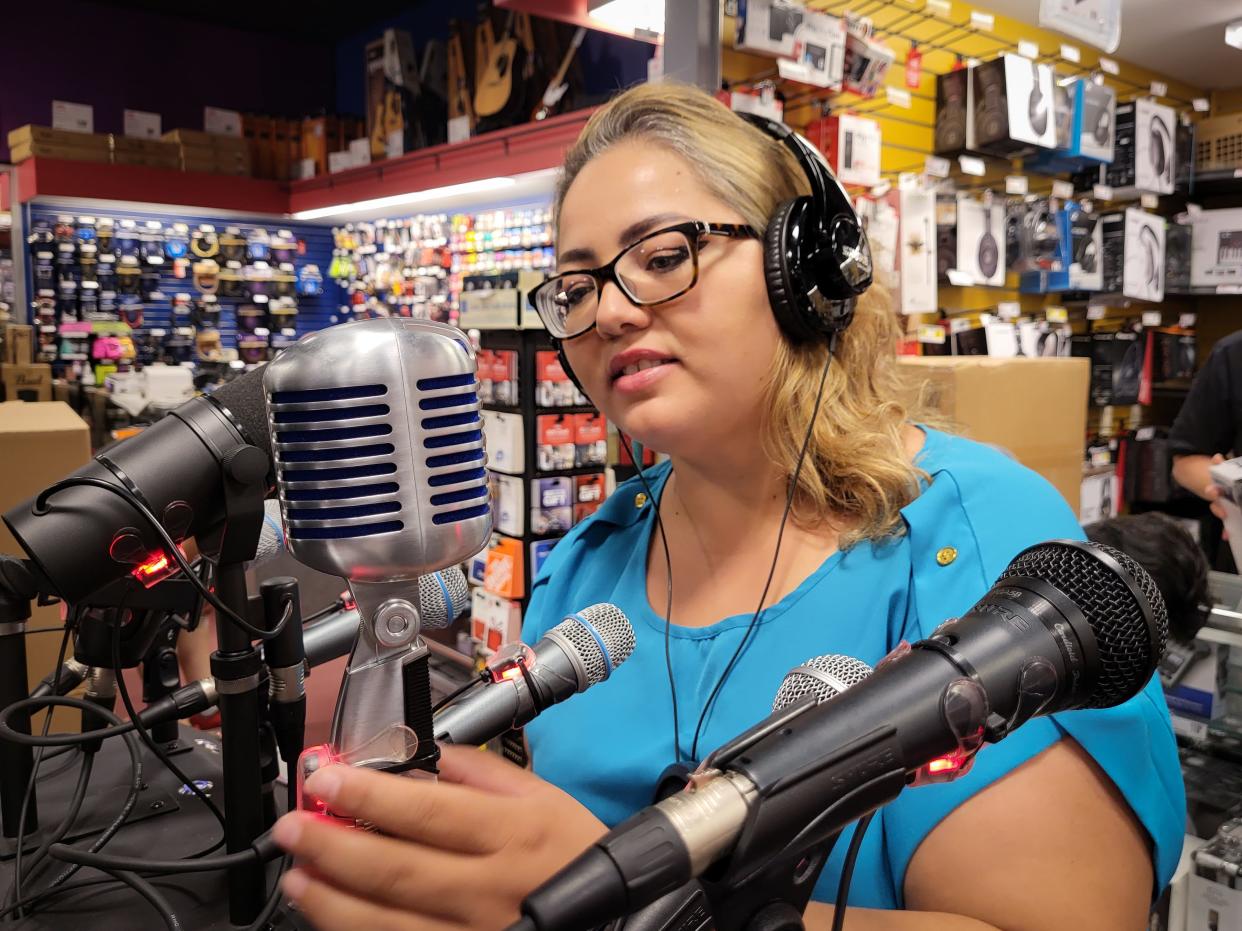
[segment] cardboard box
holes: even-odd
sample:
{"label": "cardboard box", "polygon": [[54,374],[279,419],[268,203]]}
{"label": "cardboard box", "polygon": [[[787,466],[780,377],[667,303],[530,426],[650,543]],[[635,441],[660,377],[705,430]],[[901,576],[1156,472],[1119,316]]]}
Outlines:
{"label": "cardboard box", "polygon": [[174,142],[186,146],[214,149],[231,152],[247,152],[247,142],[244,137],[205,132],[200,130],[182,129],[173,129],[163,134],[161,138],[166,141]]}
{"label": "cardboard box", "polygon": [[10,131],[7,138],[10,149],[29,147],[51,146],[93,150],[106,153],[111,149],[110,135],[106,134],[88,133],[56,129],[28,124]]}
{"label": "cardboard box", "polygon": [[1205,210],[1192,217],[1192,243],[1190,277],[1189,283],[1193,287],[1235,286],[1242,282],[1242,208]]}
{"label": "cardboard box", "polygon": [[1051,66],[1036,63],[1017,55],[1004,55],[973,68],[968,86],[967,148],[999,155],[1017,154],[1033,146],[1051,149],[1056,145],[1056,126],[1053,114],[1054,98]]}
{"label": "cardboard box", "polygon": [[113,162],[117,164],[126,164],[150,167],[175,169],[179,168],[180,147],[175,143],[164,141],[114,135],[112,149]]}
{"label": "cardboard box", "polygon": [[8,323],[4,325],[0,335],[0,364],[28,364],[33,362],[34,330],[32,326],[28,325]]}
{"label": "cardboard box", "polygon": [[0,380],[4,387],[4,398],[8,401],[52,401],[52,382],[51,367],[46,363],[11,363],[0,366]]}
{"label": "cardboard box", "polygon": [[[111,160],[110,150],[54,143],[35,143],[13,146],[10,150],[10,160],[14,163],[23,162],[33,157],[37,157],[75,161],[85,161],[107,163]],[[75,132],[69,135],[83,135]]]}
{"label": "cardboard box", "polygon": [[1086,360],[1073,358],[1022,359],[994,359],[986,357],[904,357],[899,357],[899,372],[912,397],[925,388],[927,401],[961,434],[975,440],[999,446],[1026,466],[1042,475],[1059,490],[1074,511],[1078,513],[1085,437],[1090,366]]}
{"label": "cardboard box", "polygon": [[[0,448],[5,454],[0,456],[0,513],[6,512],[86,463],[91,458],[87,426],[68,406],[61,402],[29,403],[0,403]],[[26,638],[29,683],[33,685],[53,670],[60,642],[59,636],[47,634]],[[62,623],[62,605],[33,607],[29,628],[56,627]],[[52,731],[77,731],[79,714],[70,708],[56,711]],[[22,551],[6,526],[0,521],[0,552],[19,556]],[[41,728],[42,715],[34,719]]]}

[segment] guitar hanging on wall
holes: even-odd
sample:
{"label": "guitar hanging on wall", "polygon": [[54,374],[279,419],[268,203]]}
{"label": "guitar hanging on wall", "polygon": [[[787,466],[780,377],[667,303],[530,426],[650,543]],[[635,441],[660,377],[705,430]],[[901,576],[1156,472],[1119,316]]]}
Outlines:
{"label": "guitar hanging on wall", "polygon": [[[522,105],[527,93],[526,79],[529,75],[529,58],[528,43],[518,40],[517,30],[529,35],[529,21],[524,13],[510,12],[500,38],[492,43],[480,65],[474,100],[477,131],[482,132],[509,126],[521,121],[529,111]],[[485,32],[490,33],[489,22]]]}
{"label": "guitar hanging on wall", "polygon": [[574,57],[586,34],[586,27],[578,27],[574,35],[557,71],[549,83],[541,98],[539,105],[532,114],[532,119],[536,121],[542,120],[557,112],[569,88],[566,77]]}

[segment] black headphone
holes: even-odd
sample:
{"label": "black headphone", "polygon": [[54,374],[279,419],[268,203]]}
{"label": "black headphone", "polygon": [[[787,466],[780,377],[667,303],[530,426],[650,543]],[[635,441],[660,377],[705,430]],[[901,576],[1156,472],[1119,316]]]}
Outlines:
{"label": "black headphone", "polygon": [[943,91],[943,101],[937,115],[934,133],[935,149],[938,153],[951,153],[964,148],[966,137],[966,117],[964,81],[959,81],[956,72],[939,77]]}
{"label": "black headphone", "polygon": [[999,260],[999,245],[991,230],[992,214],[993,205],[989,204],[984,207],[984,230],[979,239],[977,249],[977,263],[985,279],[990,279],[998,272]]}
{"label": "black headphone", "polygon": [[983,144],[990,144],[1005,138],[1008,133],[1008,120],[1005,108],[1005,99],[1003,89],[1003,78],[999,80],[991,76],[985,70],[978,69],[974,72],[976,93],[975,124],[977,141]]}
{"label": "black headphone", "polygon": [[1159,258],[1160,246],[1158,238],[1152,226],[1145,223],[1141,227],[1139,233],[1139,241],[1144,245],[1145,267],[1145,284],[1149,292],[1159,290],[1161,285],[1160,275],[1162,270]]}
{"label": "black headphone", "polygon": [[[795,345],[823,341],[833,348],[852,320],[857,299],[872,284],[872,259],[868,241],[850,199],[819,152],[808,141],[783,123],[755,115],[738,113],[740,117],[783,144],[792,152],[810,184],[812,194],[798,196],[778,206],[770,219],[764,237],[764,272],[769,302],[781,332]],[[581,392],[583,387],[569,365],[561,340],[554,341],[563,368]]]}
{"label": "black headphone", "polygon": [[1028,115],[1032,129],[1036,136],[1042,137],[1047,130],[1048,120],[1048,110],[1040,82],[1040,74],[1038,64],[1032,61],[1032,89],[1028,103]]}

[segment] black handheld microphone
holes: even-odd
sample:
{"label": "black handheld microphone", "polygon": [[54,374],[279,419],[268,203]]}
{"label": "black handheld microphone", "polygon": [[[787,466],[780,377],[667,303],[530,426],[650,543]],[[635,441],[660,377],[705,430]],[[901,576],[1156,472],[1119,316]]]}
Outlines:
{"label": "black handheld microphone", "polygon": [[1134,697],[1150,679],[1163,652],[1167,633],[1167,611],[1153,580],[1135,561],[1110,547],[1073,541],[1051,541],[1019,553],[989,592],[965,615],[942,625],[932,636],[886,658],[868,678],[826,703],[800,702],[761,723],[713,754],[687,790],[643,810],[619,826],[523,901],[522,912],[539,931],[593,927],[636,911],[719,863],[714,875],[723,882],[742,883],[772,861],[821,842],[857,818],[893,800],[908,783],[938,770],[930,763],[947,759],[940,776],[961,772],[984,741],[997,742],[1031,717],[1077,708],[1108,708]]}
{"label": "black handheld microphone", "polygon": [[482,744],[526,724],[542,711],[608,678],[614,669],[627,660],[635,647],[635,637],[631,624],[622,611],[614,605],[602,602],[565,617],[532,648],[517,642],[489,664],[487,684],[435,715],[434,730],[436,741],[459,744]]}

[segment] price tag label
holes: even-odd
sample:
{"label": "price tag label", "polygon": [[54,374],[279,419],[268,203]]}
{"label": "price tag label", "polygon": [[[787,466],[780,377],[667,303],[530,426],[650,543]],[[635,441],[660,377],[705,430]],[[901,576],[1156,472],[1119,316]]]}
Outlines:
{"label": "price tag label", "polygon": [[898,190],[905,191],[917,190],[920,186],[919,181],[919,174],[912,172],[900,172],[898,179]]}
{"label": "price tag label", "polygon": [[958,158],[960,168],[963,173],[974,176],[984,176],[986,169],[984,161],[976,157],[963,155]]}
{"label": "price tag label", "polygon": [[912,101],[910,93],[906,90],[900,88],[890,87],[886,87],[886,96],[889,102],[895,106],[906,109],[910,109]]}
{"label": "price tag label", "polygon": [[997,308],[998,315],[1002,320],[1015,319],[1021,314],[1021,306],[1019,302],[999,302]]}
{"label": "price tag label", "polygon": [[956,269],[951,269],[947,271],[947,279],[951,285],[961,287],[970,287],[975,285],[975,280],[973,276],[966,272]]}
{"label": "price tag label", "polygon": [[1199,97],[1192,100],[1192,105],[1195,112],[1209,112],[1210,108],[1210,101],[1206,98]]}
{"label": "price tag label", "polygon": [[1195,327],[1197,319],[1196,314],[1192,313],[1182,313],[1179,317],[1178,327],[1185,329],[1189,329]]}
{"label": "price tag label", "polygon": [[1140,428],[1136,432],[1136,440],[1141,441],[1149,441],[1155,438],[1155,426],[1145,426]]}
{"label": "price tag label", "polygon": [[93,107],[89,105],[56,100],[52,100],[52,125],[54,129],[87,133],[94,132],[93,117]]}
{"label": "price tag label", "polygon": [[1037,43],[1024,39],[1019,41],[1018,46],[1018,53],[1022,56],[1034,60],[1039,58],[1039,47]]}
{"label": "price tag label", "polygon": [[1010,175],[1005,178],[1005,188],[1006,194],[1019,195],[1024,195],[1028,193],[1029,187],[1028,177],[1021,175]]}
{"label": "price tag label", "polygon": [[1119,67],[1116,61],[1106,57],[1099,58],[1099,68],[1107,74],[1115,76],[1119,75],[1120,71]]}
{"label": "price tag label", "polygon": [[1045,314],[1047,321],[1051,323],[1068,323],[1068,313],[1066,308],[1057,306],[1047,308]]}
{"label": "price tag label", "polygon": [[1095,321],[1103,319],[1106,315],[1108,309],[1105,305],[1093,304],[1087,306],[1086,315],[1087,321]]}
{"label": "price tag label", "polygon": [[1113,189],[1109,185],[1098,184],[1093,186],[1093,195],[1097,200],[1106,201],[1111,201],[1113,197]]}
{"label": "price tag label", "polygon": [[925,158],[924,171],[929,177],[942,178],[947,178],[950,172],[951,164],[949,160],[938,156],[928,156]]}
{"label": "price tag label", "polygon": [[1218,285],[1215,290],[1217,294],[1242,294],[1242,285]]}
{"label": "price tag label", "polygon": [[1079,63],[1081,59],[1081,53],[1077,46],[1063,43],[1060,47],[1060,56],[1063,60],[1075,63]]}
{"label": "price tag label", "polygon": [[123,134],[127,137],[131,137],[151,139],[159,139],[161,135],[161,116],[157,113],[125,109],[123,113]]}
{"label": "price tag label", "polygon": [[1153,193],[1143,193],[1140,198],[1140,203],[1143,209],[1150,210],[1156,210],[1159,206],[1159,196]]}
{"label": "price tag label", "polygon": [[1052,196],[1059,199],[1066,200],[1072,198],[1074,194],[1074,187],[1072,182],[1061,180],[1054,180],[1052,183]]}
{"label": "price tag label", "polygon": [[879,198],[884,196],[890,191],[892,186],[890,181],[886,180],[883,180],[871,188],[871,192],[873,196]]}
{"label": "price tag label", "polygon": [[470,137],[470,118],[467,114],[462,116],[449,119],[447,126],[448,142],[453,143],[465,141]]}
{"label": "price tag label", "polygon": [[1167,96],[1168,90],[1167,82],[1157,81],[1152,81],[1150,87],[1151,95],[1155,97],[1163,97]]}
{"label": "price tag label", "polygon": [[929,344],[942,345],[946,342],[947,337],[947,333],[944,327],[940,325],[923,324],[919,326],[917,330],[917,342]]}
{"label": "price tag label", "polygon": [[241,114],[237,111],[211,107],[204,107],[204,128],[206,132],[238,137],[242,136],[242,125]]}
{"label": "price tag label", "polygon": [[993,15],[979,10],[972,10],[970,16],[971,24],[972,28],[985,31],[989,31],[993,29],[995,20]]}
{"label": "price tag label", "polygon": [[951,3],[947,0],[926,0],[926,9],[934,14],[948,17],[951,13]]}
{"label": "price tag label", "polygon": [[1162,315],[1160,311],[1145,311],[1142,315],[1142,323],[1144,327],[1158,327],[1162,325]]}

